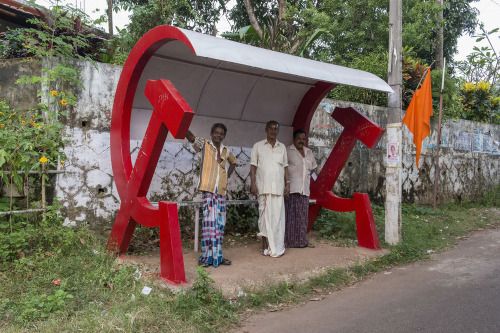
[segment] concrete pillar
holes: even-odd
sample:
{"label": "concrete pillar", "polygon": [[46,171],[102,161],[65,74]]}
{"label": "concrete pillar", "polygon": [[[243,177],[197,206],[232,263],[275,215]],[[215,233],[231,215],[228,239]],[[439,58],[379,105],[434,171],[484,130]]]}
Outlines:
{"label": "concrete pillar", "polygon": [[402,134],[401,122],[402,96],[402,0],[390,0],[389,15],[389,52],[388,75],[388,82],[394,92],[388,95],[387,136],[387,142],[397,143],[398,149],[398,159],[387,164],[386,171],[386,192],[385,215],[385,239],[388,244],[396,244],[401,242],[401,198]]}

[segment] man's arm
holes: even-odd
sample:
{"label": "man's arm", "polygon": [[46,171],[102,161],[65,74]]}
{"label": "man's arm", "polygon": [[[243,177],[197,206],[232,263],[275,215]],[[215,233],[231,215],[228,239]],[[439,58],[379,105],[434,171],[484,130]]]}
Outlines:
{"label": "man's arm", "polygon": [[235,167],[236,163],[232,163],[234,164],[230,164],[228,170],[227,177],[229,178],[235,169]]}
{"label": "man's arm", "polygon": [[186,134],[186,139],[191,143],[193,143],[195,140],[195,135],[191,132],[188,130]]}
{"label": "man's arm", "polygon": [[250,175],[251,177],[251,193],[257,196],[259,195],[258,190],[256,184],[256,179],[255,181],[256,176],[256,172],[257,168],[255,165],[251,165]]}

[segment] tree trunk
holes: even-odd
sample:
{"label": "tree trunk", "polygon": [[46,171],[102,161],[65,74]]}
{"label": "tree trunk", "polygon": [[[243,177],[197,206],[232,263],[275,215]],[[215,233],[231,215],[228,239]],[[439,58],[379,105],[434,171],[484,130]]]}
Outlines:
{"label": "tree trunk", "polygon": [[251,25],[252,25],[256,32],[262,40],[263,33],[261,28],[258,22],[256,17],[252,6],[250,2],[250,0],[243,0],[248,14]]}
{"label": "tree trunk", "polygon": [[444,56],[444,49],[443,51],[444,46],[443,25],[444,24],[443,19],[443,6],[444,0],[436,0],[438,5],[440,6],[439,17],[439,27],[436,40],[436,57],[435,59],[436,69],[441,69],[443,68]]}
{"label": "tree trunk", "polygon": [[278,18],[280,23],[282,21],[286,8],[286,1],[284,0],[278,0],[279,10],[279,16]]}
{"label": "tree trunk", "polygon": [[115,50],[114,43],[113,21],[112,13],[113,11],[113,0],[107,0],[107,5],[108,27],[110,40],[111,42],[110,47],[110,51],[111,57],[114,57]]}

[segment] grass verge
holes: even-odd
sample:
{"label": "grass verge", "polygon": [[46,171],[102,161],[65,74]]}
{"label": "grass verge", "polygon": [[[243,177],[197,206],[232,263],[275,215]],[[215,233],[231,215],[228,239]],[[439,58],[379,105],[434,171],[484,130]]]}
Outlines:
{"label": "grass verge", "polygon": [[[389,254],[371,261],[357,264],[347,269],[333,269],[304,283],[282,283],[267,286],[258,290],[246,290],[236,299],[225,299],[219,290],[213,289],[213,282],[205,270],[198,268],[198,276],[192,287],[183,289],[175,294],[167,288],[156,288],[148,295],[142,294],[143,287],[152,281],[138,278],[137,267],[116,264],[115,258],[106,254],[103,242],[86,229],[75,230],[61,227],[62,218],[53,212],[44,222],[40,221],[30,228],[18,221],[25,233],[26,241],[20,241],[14,224],[13,232],[3,221],[1,249],[4,255],[0,267],[0,332],[73,332],[77,331],[92,332],[202,332],[225,331],[238,323],[242,316],[263,309],[275,311],[311,300],[319,300],[327,294],[356,282],[382,270],[428,259],[430,253],[443,251],[453,246],[459,239],[468,235],[471,231],[496,226],[500,223],[499,194],[497,190],[487,193],[476,203],[466,202],[459,205],[450,204],[442,206],[435,212],[428,208],[411,205],[403,205],[402,243],[396,246],[380,245],[390,250]],[[341,223],[331,221],[339,217],[333,212],[323,212],[318,227],[322,235],[343,246],[352,246],[354,227],[352,218],[346,212],[341,217],[348,220]],[[379,235],[383,235],[383,208],[373,207]]]}

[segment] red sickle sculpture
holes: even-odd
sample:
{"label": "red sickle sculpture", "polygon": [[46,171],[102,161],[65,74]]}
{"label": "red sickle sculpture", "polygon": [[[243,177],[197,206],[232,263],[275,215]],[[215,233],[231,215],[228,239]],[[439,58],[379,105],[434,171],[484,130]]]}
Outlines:
{"label": "red sickle sculpture", "polygon": [[167,80],[147,81],[145,94],[154,108],[135,164],[132,168],[130,152],[130,123],[132,104],[140,76],[150,58],[158,48],[173,40],[181,41],[194,52],[192,45],[183,33],[173,27],[161,26],[146,33],[136,45],[128,57],[121,74],[116,92],[111,123],[111,157],[116,186],[121,199],[121,204],[107,244],[108,248],[122,253],[126,252],[137,223],[147,227],[159,226],[160,238],[161,277],[175,283],[186,282],[176,202],[159,202],[159,208],[152,206],[146,196],[169,129],[175,138],[184,138],[194,115],[192,110],[171,83]]}
{"label": "red sickle sculpture", "polygon": [[316,205],[310,207],[309,212],[309,218],[308,231],[311,228],[319,213],[321,207],[331,210],[343,212],[352,211],[356,211],[356,217],[358,245],[364,247],[372,249],[380,249],[379,241],[376,230],[372,212],[368,195],[364,193],[354,193],[353,199],[347,199],[338,197],[331,191],[338,177],[358,140],[364,143],[367,147],[371,149],[375,148],[385,131],[382,127],[379,126],[368,118],[362,113],[352,107],[346,108],[337,108],[332,113],[332,117],[342,125],[344,129],[316,180],[311,180],[310,198],[316,201]]}

